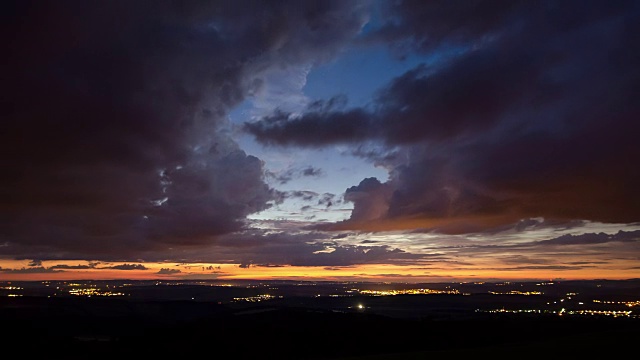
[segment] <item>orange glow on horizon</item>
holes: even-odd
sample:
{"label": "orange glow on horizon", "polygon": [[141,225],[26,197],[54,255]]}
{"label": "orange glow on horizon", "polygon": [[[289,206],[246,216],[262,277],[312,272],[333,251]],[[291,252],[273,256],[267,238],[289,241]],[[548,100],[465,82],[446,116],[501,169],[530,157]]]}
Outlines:
{"label": "orange glow on horizon", "polygon": [[[574,280],[595,279],[621,280],[640,277],[640,271],[636,269],[606,269],[552,270],[544,269],[520,270],[494,268],[490,269],[477,267],[441,268],[418,269],[414,266],[404,266],[384,264],[377,264],[330,268],[322,267],[296,266],[268,267],[254,266],[243,268],[236,264],[198,264],[160,263],[143,263],[145,270],[92,269],[72,270],[64,270],[56,272],[26,273],[15,271],[0,271],[0,281],[88,280],[114,280],[118,279],[143,280],[182,280],[186,279],[197,280],[269,280],[336,281],[411,282],[435,282],[484,281],[516,281],[554,279]],[[0,261],[0,268],[7,269],[7,264],[20,265],[20,261]],[[160,273],[160,269],[175,269],[181,271],[169,274]],[[43,268],[49,268],[58,262],[43,262]],[[215,271],[207,270],[208,266],[215,266]]]}

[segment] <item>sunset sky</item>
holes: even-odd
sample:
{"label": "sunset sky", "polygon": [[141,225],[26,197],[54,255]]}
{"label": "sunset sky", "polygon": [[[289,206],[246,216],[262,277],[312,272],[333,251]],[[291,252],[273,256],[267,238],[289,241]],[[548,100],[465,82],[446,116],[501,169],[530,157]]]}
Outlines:
{"label": "sunset sky", "polygon": [[0,198],[0,280],[145,279],[270,279],[420,282],[564,279],[640,279],[640,1],[571,0],[320,1],[35,1],[17,0],[3,4],[4,54],[1,147],[3,170]]}

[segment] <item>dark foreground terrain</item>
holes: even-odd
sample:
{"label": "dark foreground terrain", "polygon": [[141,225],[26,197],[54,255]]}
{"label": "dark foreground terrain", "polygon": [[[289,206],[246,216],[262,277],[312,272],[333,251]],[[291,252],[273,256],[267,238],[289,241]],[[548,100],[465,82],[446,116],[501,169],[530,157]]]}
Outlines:
{"label": "dark foreground terrain", "polygon": [[[338,311],[310,306],[281,305],[277,303],[236,306],[211,302],[134,300],[105,298],[90,298],[0,297],[0,319],[3,332],[0,343],[3,353],[23,354],[29,358],[128,358],[146,357],[177,358],[196,356],[213,359],[432,359],[447,356],[486,356],[531,358],[542,356],[552,358],[602,355],[611,358],[636,355],[640,341],[640,320],[627,318],[571,317],[552,315],[477,314],[448,318],[423,316],[413,317],[393,317],[355,309],[351,311]],[[403,302],[396,298],[398,308]]]}

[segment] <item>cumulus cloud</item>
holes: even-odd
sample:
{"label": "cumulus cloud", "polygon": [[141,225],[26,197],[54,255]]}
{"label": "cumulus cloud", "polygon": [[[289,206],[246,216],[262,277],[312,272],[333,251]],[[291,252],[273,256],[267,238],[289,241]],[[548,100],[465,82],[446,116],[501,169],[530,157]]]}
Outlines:
{"label": "cumulus cloud", "polygon": [[[226,114],[250,96],[259,96],[261,87],[268,86],[275,69],[307,67],[331,59],[365,23],[367,2],[272,2],[234,1],[187,2],[165,0],[150,2],[110,1],[95,4],[81,1],[38,2],[15,1],[5,7],[3,30],[8,35],[3,59],[5,95],[3,101],[3,127],[0,144],[5,173],[0,188],[2,226],[0,255],[46,259],[79,258],[115,260],[137,259],[146,252],[215,242],[216,237],[243,229],[247,215],[263,210],[279,195],[264,182],[262,160],[243,151],[232,137]],[[304,176],[318,175],[311,167],[302,171]]]}
{"label": "cumulus cloud", "polygon": [[382,184],[377,178],[367,178],[361,181],[359,185],[348,188],[345,193],[344,200],[354,203],[354,207],[350,219],[356,221],[368,221],[380,219],[386,216],[389,209],[389,203],[391,196],[391,189],[388,184]]}

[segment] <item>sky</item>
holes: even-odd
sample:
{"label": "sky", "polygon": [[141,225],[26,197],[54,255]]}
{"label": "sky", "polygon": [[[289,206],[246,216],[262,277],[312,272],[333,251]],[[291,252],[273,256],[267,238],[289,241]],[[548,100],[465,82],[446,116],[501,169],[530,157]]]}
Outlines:
{"label": "sky", "polygon": [[421,282],[640,278],[640,20],[640,1],[571,0],[328,1],[12,1],[3,4],[2,129],[0,140],[3,169],[0,191],[0,280],[149,279],[219,279]]}

